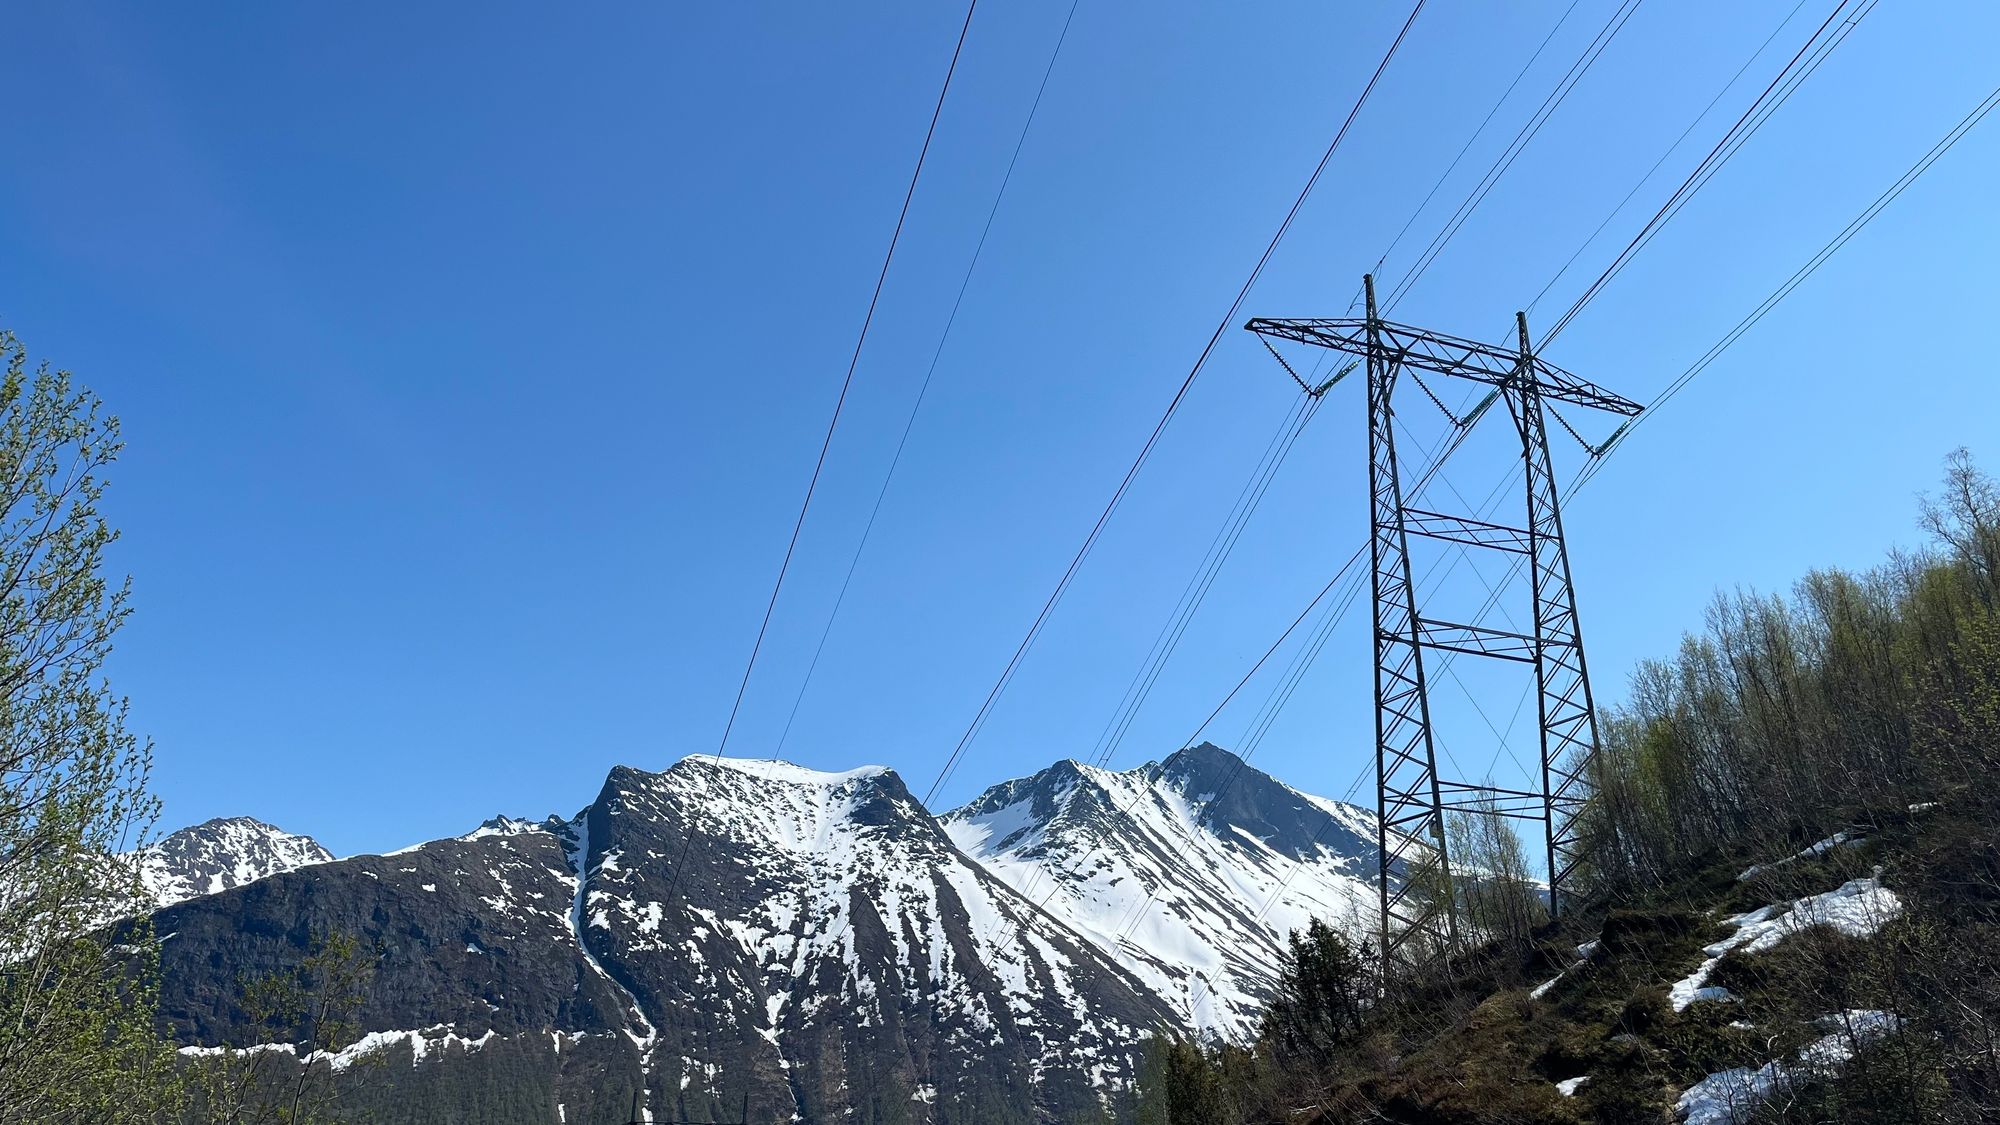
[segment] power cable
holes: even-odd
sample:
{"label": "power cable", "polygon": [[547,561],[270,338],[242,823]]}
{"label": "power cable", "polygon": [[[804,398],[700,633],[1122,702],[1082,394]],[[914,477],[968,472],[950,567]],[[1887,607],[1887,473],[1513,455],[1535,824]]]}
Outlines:
{"label": "power cable", "polygon": [[[870,300],[806,491],[723,732],[713,758],[722,759],[741,706],[816,490],[898,245],[967,38],[978,0],[970,0],[904,197],[892,235],[871,294]],[[685,839],[663,899],[671,899],[684,872],[686,860],[696,834],[691,830]]]}
{"label": "power cable", "polygon": [[1151,666],[1209,566],[1249,496],[1263,477],[1267,466],[1297,421],[1311,404],[1310,399],[1303,398],[1294,402],[1270,441],[1221,526],[1217,531],[1195,572],[1191,577],[1175,607],[1148,651],[1147,656],[1119,701],[1118,707],[1093,745],[1091,757],[1093,764],[1104,765],[1109,757],[1105,750],[1122,716],[1130,706]]}
{"label": "power cable", "polygon": [[[1325,597],[1346,577],[1369,547],[1365,540],[1348,558],[1330,580],[1293,620],[1275,642],[1268,648],[1187,739],[1183,740],[1183,746],[1193,746],[1212,723],[1310,615]],[[1305,647],[1316,654],[1333,627],[1344,614],[1358,593],[1360,572],[1357,571],[1344,597],[1336,599],[1338,606],[1327,623],[1314,628]],[[1239,755],[1236,765],[1220,787],[1203,804],[1203,811],[1230,789],[1246,764],[1248,755]],[[1123,916],[1119,927],[1129,935],[1128,919],[1132,926],[1152,899],[1151,892],[1135,906],[1133,914]],[[1420,476],[1418,488],[1424,487],[1442,467],[1442,460],[1435,458]],[[1072,870],[1080,869],[1102,846],[1102,840],[1096,842],[1070,866]],[[1062,885],[1059,881],[1037,904],[1038,909],[1045,910]],[[1476,421],[1476,413],[1456,423],[1461,432]],[[1291,680],[1291,687],[1295,689],[1298,676],[1288,669],[1285,679]],[[1130,815],[1131,807],[1118,809],[1121,815]],[[994,933],[1003,925],[1002,920],[995,920]],[[1446,456],[1458,447],[1455,442],[1442,456]],[[1299,668],[1300,661],[1295,658],[1293,669]],[[1030,887],[1035,882],[1031,876]]]}
{"label": "power cable", "polygon": [[1246,486],[1245,494],[1224,524],[1203,563],[1199,566],[1135,679],[1101,744],[1095,762],[1101,766],[1108,765],[1212,586],[1299,437],[1316,413],[1321,399],[1310,395],[1294,415],[1288,415],[1288,423],[1295,418],[1274,456]]}
{"label": "power cable", "polygon": [[1368,80],[1323,155],[1200,353],[1041,609],[925,795],[923,803],[929,807],[948,780],[1049,617],[1067,589],[1198,376],[1305,203],[1423,9],[1427,0],[1418,1]]}
{"label": "power cable", "polygon": [[862,353],[928,154],[969,30],[977,0],[970,0],[943,85],[940,90],[898,217],[873,290],[815,465],[748,660],[715,756],[722,756],[737,717],[817,487]]}
{"label": "power cable", "polygon": [[1384,309],[1393,308],[1424,274],[1544,126],[1627,23],[1643,0],[1622,0],[1618,7],[1536,111],[1494,162],[1487,172],[1419,257],[1416,266],[1394,287],[1384,305]]}
{"label": "power cable", "polygon": [[[1383,265],[1461,162],[1541,56],[1582,0],[1572,0],[1561,16],[1487,113],[1399,230],[1389,245],[1378,258],[1375,269],[1379,273]],[[1360,302],[1361,295],[1359,289],[1349,307],[1350,311]]]}
{"label": "power cable", "polygon": [[1582,242],[1525,308],[1532,315],[1541,300],[1643,187],[1734,86],[1804,6],[1807,0],[1799,0],[1794,6],[1721,88],[1617,204]]}
{"label": "power cable", "polygon": [[[1093,747],[1091,762],[1100,768],[1107,766],[1192,618],[1276,474],[1320,401],[1309,393],[1287,411],[1187,585]],[[1031,898],[1043,872],[1037,868],[1019,890]]]}
{"label": "power cable", "polygon": [[[1839,0],[1833,11],[1723,137],[1628,244],[1543,337],[1543,346],[1557,338],[1576,316],[1629,261],[1660,227],[1664,225],[1749,137],[1818,66],[1872,8],[1877,0],[1866,0],[1833,36],[1823,38],[1852,0]],[[1811,61],[1801,68],[1801,64],[1811,54]]]}
{"label": "power cable", "polygon": [[774,754],[780,756],[814,675],[898,468],[979,262],[1072,25],[1080,0],[1073,0],[1052,50],[1033,100],[1016,141],[920,387],[907,416],[894,453],[868,517],[791,708]]}
{"label": "power cable", "polygon": [[1630,425],[1605,445],[1603,452],[1592,458],[1580,480],[1571,488],[1572,492],[1594,474],[1604,458],[1713,362],[1888,207],[2000,104],[2000,88],[1996,88],[1835,236],[1664,389]]}
{"label": "power cable", "polygon": [[1094,546],[1108,520],[1118,506],[1226,330],[1305,203],[1428,1],[1417,1],[1271,239],[1156,424],[1023,639],[921,802],[928,808],[946,782],[1045,623]]}

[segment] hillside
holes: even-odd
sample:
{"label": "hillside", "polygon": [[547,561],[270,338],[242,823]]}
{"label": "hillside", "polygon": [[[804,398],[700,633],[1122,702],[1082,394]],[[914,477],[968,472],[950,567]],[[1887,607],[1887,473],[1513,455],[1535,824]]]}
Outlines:
{"label": "hillside", "polygon": [[[1984,808],[1951,800],[1856,823],[1841,834],[1788,851],[1724,850],[1680,882],[1548,930],[1533,948],[1513,958],[1492,950],[1468,963],[1450,984],[1436,987],[1386,1017],[1407,1047],[1391,1062],[1358,1077],[1343,1095],[1395,1122],[1687,1122],[1692,1125],[1769,1120],[1939,1120],[1946,1092],[1927,1057],[1898,1032],[1931,1021],[1944,981],[1972,964],[1947,964],[1959,942],[1938,935],[1964,930],[1968,908],[1990,916],[2000,905],[1991,867],[1999,839]],[[1970,867],[1981,869],[1987,891],[1972,902],[1953,888]],[[1900,1100],[1884,1115],[1877,1096]],[[1343,1119],[1332,1105],[1322,1119]]]}
{"label": "hillside", "polygon": [[[1814,839],[1796,824],[1789,840],[1716,847],[1670,882],[1541,928],[1525,947],[1485,946],[1343,1029],[1322,1021],[1324,1036],[1304,1047],[1265,1039],[1249,1049],[1187,1045],[1156,1053],[1137,1117],[1144,1123],[1197,1119],[1224,1122],[1399,1122],[1417,1125],[1590,1122],[1707,1125],[1754,1123],[1982,1121],[2000,1088],[1989,1014],[2000,1008],[2000,812],[1990,787],[1960,786],[1927,800],[1855,815],[1839,830]],[[1287,980],[1279,1002],[1341,994],[1341,983]]]}
{"label": "hillside", "polygon": [[[1330,929],[1293,943],[1258,1037],[1243,1044],[1163,1043],[1150,1056],[1136,1116],[1143,1122],[1663,1123],[1986,1122],[2000,1119],[2000,687],[2000,488],[1960,453],[1949,459],[1944,492],[1921,513],[1934,545],[1862,573],[1814,571],[1786,597],[1724,593],[1671,658],[1641,664],[1626,702],[1604,712],[1580,870],[1581,908],[1550,922],[1528,878],[1429,884],[1428,893],[1449,896],[1464,940],[1422,968],[1380,983],[1367,977],[1373,956]],[[1469,831],[1463,813],[1446,824],[1456,864],[1468,843],[1500,855],[1519,848],[1503,833]]]}

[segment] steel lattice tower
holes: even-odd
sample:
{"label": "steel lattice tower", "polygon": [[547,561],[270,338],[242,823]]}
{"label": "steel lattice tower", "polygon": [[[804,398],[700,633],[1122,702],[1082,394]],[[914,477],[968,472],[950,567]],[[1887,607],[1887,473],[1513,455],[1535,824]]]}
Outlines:
{"label": "steel lattice tower", "polygon": [[[1564,909],[1579,856],[1578,816],[1588,795],[1588,774],[1598,735],[1547,436],[1545,401],[1633,417],[1642,407],[1536,358],[1523,314],[1516,314],[1520,337],[1514,350],[1383,321],[1377,311],[1372,277],[1365,278],[1366,315],[1363,319],[1252,320],[1245,328],[1262,336],[1341,351],[1365,359],[1368,385],[1369,477],[1375,686],[1381,954],[1387,971],[1429,961],[1459,944],[1444,819],[1450,810],[1472,808],[1543,823],[1552,912]],[[1463,379],[1495,388],[1457,426],[1467,430],[1497,398],[1504,399],[1518,434],[1525,477],[1525,527],[1408,506],[1395,442],[1393,392],[1406,372],[1430,395],[1423,372]],[[1532,664],[1539,700],[1540,790],[1516,790],[1440,777],[1424,657],[1430,650]],[[1437,619],[1423,614],[1410,564],[1412,536],[1518,555],[1527,568],[1533,603],[1532,634]]]}

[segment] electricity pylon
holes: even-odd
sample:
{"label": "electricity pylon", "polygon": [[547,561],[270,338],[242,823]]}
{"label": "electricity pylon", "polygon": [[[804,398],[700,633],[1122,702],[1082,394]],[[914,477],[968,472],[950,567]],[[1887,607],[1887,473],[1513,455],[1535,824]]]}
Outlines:
{"label": "electricity pylon", "polygon": [[[1361,319],[1252,319],[1245,328],[1262,336],[1341,351],[1366,360],[1376,717],[1380,938],[1385,977],[1449,953],[1459,944],[1445,817],[1450,810],[1469,809],[1543,823],[1552,912],[1568,906],[1580,851],[1578,816],[1587,798],[1598,734],[1547,438],[1545,401],[1632,418],[1642,407],[1538,359],[1531,348],[1524,314],[1517,314],[1518,344],[1513,350],[1381,320],[1371,276],[1364,279],[1367,315]],[[1423,373],[1463,379],[1495,388],[1463,419],[1454,419],[1461,437],[1497,398],[1505,400],[1518,434],[1526,482],[1524,527],[1411,507],[1407,502],[1395,442],[1393,391],[1406,372],[1434,400]],[[1532,664],[1539,699],[1540,790],[1505,789],[1468,780],[1445,780],[1439,773],[1424,655],[1430,650]],[[1531,634],[1429,617],[1421,611],[1410,560],[1411,536],[1517,555],[1526,563],[1533,603]]]}

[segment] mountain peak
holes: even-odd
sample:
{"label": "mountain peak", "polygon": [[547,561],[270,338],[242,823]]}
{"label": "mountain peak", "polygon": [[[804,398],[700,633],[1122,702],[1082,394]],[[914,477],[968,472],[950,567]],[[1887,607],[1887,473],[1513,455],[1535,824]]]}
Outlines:
{"label": "mountain peak", "polygon": [[1315,916],[1341,926],[1367,913],[1374,819],[1363,810],[1294,790],[1212,743],[1203,742],[1131,770],[1114,772],[1066,760],[1027,778],[1001,783],[941,819],[955,844],[1136,973],[1195,1027],[1244,1033],[1276,980],[1271,967],[1283,960],[1285,934]]}
{"label": "mountain peak", "polygon": [[508,836],[534,832],[547,832],[562,835],[568,830],[570,822],[552,814],[539,821],[513,817],[505,814],[498,814],[480,823],[476,829],[457,838],[461,840],[470,841],[489,836]]}
{"label": "mountain peak", "polygon": [[732,758],[704,754],[688,756],[657,773],[622,766],[613,769],[591,811],[593,835],[598,832],[597,816],[614,817],[630,812],[653,818],[667,816],[694,832],[738,841],[789,842],[788,846],[806,850],[823,845],[831,836],[854,830],[893,828],[944,846],[943,837],[935,822],[892,769],[872,765],[844,771],[822,771],[779,760]]}
{"label": "mountain peak", "polygon": [[755,759],[708,755],[690,755],[668,771],[694,763],[733,771],[766,781],[805,786],[829,787],[891,775],[893,771],[883,766],[867,765],[844,771],[821,771],[779,759]]}
{"label": "mountain peak", "polygon": [[[358,1020],[369,1036],[406,1036],[419,1070],[433,1066],[419,1028],[445,1028],[471,1042],[513,1038],[560,1087],[573,1057],[658,1108],[686,1101],[697,1117],[754,1109],[757,1119],[829,1120],[872,1104],[967,1105],[1025,1072],[1039,1077],[1009,1120],[1061,1120],[1103,1108],[1102,1092],[1130,1078],[1145,1030],[1169,1023],[1231,1035],[1248,1033],[1285,954],[1285,934],[1313,917],[1352,927],[1371,908],[1374,829],[1365,811],[1293,790],[1209,742],[1121,772],[1065,758],[936,818],[883,766],[829,771],[768,759],[692,755],[658,771],[612,767],[596,799],[570,819],[493,816],[467,835],[340,862],[229,894],[210,893],[331,856],[315,844],[249,818],[225,818],[176,833],[149,862],[182,861],[180,880],[158,896],[171,907],[167,978],[186,1037],[201,1045],[225,1040],[242,1017],[213,985],[296,953],[298,917],[328,918],[372,941],[392,937],[400,952]],[[950,1074],[917,1062],[911,1052],[950,1049]],[[469,1049],[441,1065],[473,1066]]]}
{"label": "mountain peak", "polygon": [[1157,765],[1156,772],[1160,776],[1197,786],[1207,782],[1214,791],[1231,783],[1232,775],[1238,775],[1248,766],[1245,759],[1212,743],[1204,742],[1177,750]]}
{"label": "mountain peak", "polygon": [[160,906],[223,891],[284,871],[334,861],[335,856],[311,837],[290,833],[253,817],[220,817],[178,830],[132,853],[145,889]]}

